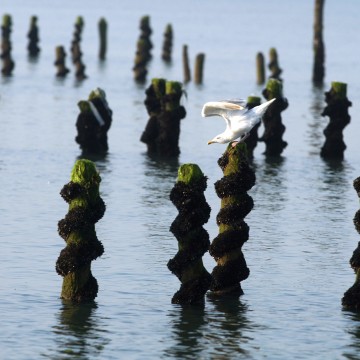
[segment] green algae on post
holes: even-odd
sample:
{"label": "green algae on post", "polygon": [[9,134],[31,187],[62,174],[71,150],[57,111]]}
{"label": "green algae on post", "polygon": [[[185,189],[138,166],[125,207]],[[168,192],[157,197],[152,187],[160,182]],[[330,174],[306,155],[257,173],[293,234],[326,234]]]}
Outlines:
{"label": "green algae on post", "polygon": [[63,198],[69,205],[69,210],[64,219],[60,220],[58,224],[58,229],[59,235],[66,241],[66,246],[61,252],[56,263],[56,270],[59,275],[63,276],[63,283],[62,287],[61,298],[67,300],[78,303],[86,302],[94,300],[97,295],[98,289],[98,284],[91,272],[91,262],[103,254],[104,250],[102,243],[98,240],[95,230],[95,223],[103,217],[105,210],[105,205],[99,194],[99,187],[101,179],[95,165],[91,160],[77,160],[72,170],[70,182],[63,187],[60,193]]}
{"label": "green algae on post", "polygon": [[321,157],[325,159],[333,159],[342,160],[344,157],[344,152],[346,148],[346,145],[343,139],[343,130],[350,122],[351,117],[348,112],[348,108],[353,104],[347,99],[347,84],[339,82],[332,82],[330,91],[325,92],[325,100],[327,105],[321,115],[324,116],[329,116],[330,120],[329,123],[323,132],[325,136],[325,142],[320,153]]}
{"label": "green algae on post", "polygon": [[243,294],[240,282],[246,279],[249,275],[249,271],[242,251],[242,247],[249,237],[249,228],[244,219],[253,208],[253,198],[246,193],[255,185],[255,174],[248,164],[247,148],[245,143],[239,143],[234,147],[230,143],[225,152],[217,162],[223,171],[224,177],[215,183],[215,189],[218,196],[221,200],[221,208],[217,216],[217,223],[219,227],[219,234],[212,242],[210,246],[209,253],[216,260],[217,264],[212,273],[212,283],[210,289],[214,295],[232,294],[239,295]]}
{"label": "green algae on post", "polygon": [[171,225],[170,230],[174,235],[178,242],[178,252],[168,263],[169,270],[175,274],[181,282],[181,287],[174,295],[172,299],[172,303],[181,304],[195,304],[204,302],[204,296],[210,286],[211,281],[211,277],[203,265],[202,256],[207,252],[210,243],[208,232],[202,227],[209,219],[211,210],[205,199],[204,192],[207,186],[207,179],[197,164],[184,164],[179,168],[177,181],[170,193],[170,199],[180,212]]}

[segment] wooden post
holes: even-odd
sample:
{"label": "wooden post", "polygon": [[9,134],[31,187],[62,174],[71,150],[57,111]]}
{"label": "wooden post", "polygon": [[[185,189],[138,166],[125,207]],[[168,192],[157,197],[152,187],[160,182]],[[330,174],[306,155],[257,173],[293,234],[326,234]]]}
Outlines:
{"label": "wooden post", "polygon": [[195,65],[194,82],[199,85],[203,83],[203,71],[205,58],[205,54],[204,53],[200,53],[196,56]]}
{"label": "wooden post", "polygon": [[256,65],[257,83],[259,85],[261,85],[265,83],[265,63],[263,54],[260,51],[256,56]]}
{"label": "wooden post", "polygon": [[325,0],[315,0],[314,25],[314,30],[313,49],[314,53],[313,74],[312,79],[314,84],[317,85],[322,84],[325,74],[325,68],[324,64],[325,60],[325,48],[323,40],[323,12]]}
{"label": "wooden post", "polygon": [[187,83],[191,81],[191,75],[189,63],[188,48],[188,46],[187,45],[183,45],[182,56],[183,64],[184,82],[185,83]]}
{"label": "wooden post", "polygon": [[100,46],[99,47],[99,56],[100,60],[105,60],[106,56],[107,48],[107,23],[105,18],[101,18],[99,21],[98,25],[99,33]]}

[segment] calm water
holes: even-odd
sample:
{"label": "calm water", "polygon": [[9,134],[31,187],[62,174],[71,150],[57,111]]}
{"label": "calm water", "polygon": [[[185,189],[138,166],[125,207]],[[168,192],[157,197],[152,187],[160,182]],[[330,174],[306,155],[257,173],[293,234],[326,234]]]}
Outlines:
{"label": "calm water", "polygon": [[[351,183],[360,173],[359,155],[360,65],[357,48],[360,40],[358,16],[360,4],[357,0],[327,0],[325,6],[326,79],[324,89],[313,89],[311,82],[313,1],[260,0],[252,1],[116,1],[41,1],[2,0],[0,12],[13,15],[13,55],[16,65],[13,78],[0,78],[0,247],[0,312],[1,318],[0,359],[187,359],[360,359],[360,316],[341,310],[341,297],[355,279],[347,262],[360,239],[351,222],[359,204]],[[179,164],[196,162],[208,177],[207,200],[212,208],[212,215],[206,227],[212,239],[218,234],[215,218],[220,206],[212,184],[222,176],[216,162],[226,147],[206,144],[207,140],[223,130],[222,119],[202,119],[199,113],[205,101],[260,94],[262,88],[255,85],[255,55],[260,50],[267,56],[270,47],[277,47],[284,80],[284,93],[291,105],[282,113],[286,131],[283,138],[289,143],[278,162],[268,162],[264,157],[262,143],[256,148],[254,161],[257,183],[251,192],[256,206],[246,219],[250,229],[250,238],[243,249],[251,274],[242,284],[245,294],[239,299],[206,299],[205,307],[180,307],[170,303],[172,295],[179,287],[179,281],[167,270],[166,263],[177,252],[177,242],[168,229],[178,212],[168,198]],[[102,176],[101,193],[107,205],[105,216],[97,225],[97,233],[105,248],[105,254],[91,266],[101,288],[94,304],[78,306],[64,303],[59,299],[62,280],[55,272],[55,262],[64,244],[57,232],[57,223],[67,213],[67,206],[58,193],[69,180],[70,170],[81,152],[74,140],[78,101],[85,98],[98,85],[105,90],[114,114],[109,136],[109,155],[96,163]],[[138,140],[148,120],[143,102],[145,88],[134,84],[131,73],[140,16],[151,15],[154,49],[148,77],[164,77],[170,80],[182,80],[181,49],[187,43],[192,64],[197,53],[206,52],[204,86],[187,85],[186,116],[182,122],[180,140],[181,154],[176,163],[161,163],[147,158],[145,145]],[[342,164],[328,164],[321,160],[319,153],[324,140],[322,132],[329,120],[319,115],[324,107],[324,92],[334,80],[348,83],[348,97],[354,103],[350,110],[351,122],[344,132],[347,149]],[[72,72],[64,82],[55,80],[54,47],[61,44],[69,50],[75,17],[82,14],[85,23],[82,45],[88,80],[76,83]],[[29,18],[38,14],[42,51],[38,62],[28,62],[26,51]],[[98,63],[97,21],[104,15],[109,22],[109,48],[107,62]],[[165,66],[160,59],[163,31],[170,21],[174,30],[173,65]],[[209,272],[216,264],[207,254],[203,259]]]}

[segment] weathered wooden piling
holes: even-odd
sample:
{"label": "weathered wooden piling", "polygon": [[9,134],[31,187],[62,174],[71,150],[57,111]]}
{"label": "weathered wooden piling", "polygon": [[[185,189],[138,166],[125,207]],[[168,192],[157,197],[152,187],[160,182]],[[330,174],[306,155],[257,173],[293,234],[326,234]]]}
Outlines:
{"label": "weathered wooden piling", "polygon": [[270,48],[269,53],[269,62],[268,67],[271,73],[269,77],[271,80],[271,78],[276,79],[280,81],[282,81],[281,77],[280,79],[280,75],[282,72],[282,70],[279,65],[277,50],[274,48]]}
{"label": "weathered wooden piling", "polygon": [[213,280],[210,289],[214,295],[221,295],[229,293],[233,293],[239,295],[243,294],[240,282],[246,279],[249,275],[249,271],[242,251],[242,247],[249,237],[249,227],[244,220],[253,207],[253,198],[246,193],[254,186],[256,180],[254,171],[250,167],[248,163],[248,157],[245,143],[239,143],[234,147],[230,143],[225,152],[218,161],[218,163],[223,172],[224,177],[215,183],[216,192],[221,201],[221,209],[217,216],[217,223],[219,227],[219,234],[212,242],[210,246],[209,253],[216,260],[217,264],[212,273]]}
{"label": "weathered wooden piling", "polygon": [[[256,124],[250,132],[249,136],[243,141],[246,143],[247,147],[247,152],[249,159],[252,159],[254,150],[257,145],[259,137],[258,136],[258,128],[260,127],[261,123],[257,124],[257,126]],[[249,109],[253,108],[261,104],[261,98],[256,96],[250,96],[247,98],[247,102],[246,107]]]}
{"label": "weathered wooden piling", "polygon": [[188,51],[188,47],[187,45],[183,45],[182,52],[183,71],[184,77],[184,82],[185,84],[191,81],[191,73],[190,69]]}
{"label": "weathered wooden piling", "polygon": [[179,168],[177,181],[170,193],[170,199],[180,212],[171,225],[170,230],[174,235],[178,242],[178,251],[174,258],[169,261],[167,265],[170,271],[176,275],[181,282],[181,287],[174,295],[172,299],[172,303],[181,304],[194,304],[204,302],[204,296],[210,286],[211,280],[211,276],[204,267],[202,259],[203,255],[207,252],[210,244],[208,232],[203,227],[210,217],[210,207],[206,201],[204,194],[207,186],[207,179],[197,164],[184,164]]}
{"label": "weathered wooden piling", "polygon": [[[360,312],[360,242],[358,242],[358,246],[354,251],[352,256],[350,259],[350,267],[354,270],[356,277],[355,282],[344,294],[342,301],[343,308],[347,310],[355,311]],[[355,214],[353,221],[356,230],[360,235],[360,208]],[[360,199],[360,176],[354,180],[353,184],[354,188],[357,194]]]}
{"label": "weathered wooden piling", "polygon": [[161,157],[177,157],[180,153],[179,143],[180,127],[180,120],[186,116],[185,108],[180,103],[180,99],[183,94],[182,83],[174,81],[167,81],[163,79],[153,79],[151,84],[146,91],[147,99],[146,97],[145,104],[150,116],[150,118],[140,139],[143,142],[147,145],[147,152],[151,155],[157,155]]}
{"label": "weathered wooden piling", "polygon": [[106,19],[102,17],[99,21],[98,23],[99,37],[99,44],[100,42],[99,49],[99,59],[101,60],[105,60],[106,56],[107,48],[107,33],[108,25]]}
{"label": "weathered wooden piling", "polygon": [[11,76],[15,65],[11,55],[12,46],[11,41],[12,17],[8,14],[3,15],[3,19],[1,27],[1,50],[0,57],[2,60],[2,67],[1,71],[4,76]]}
{"label": "weathered wooden piling", "polygon": [[343,159],[346,146],[343,137],[343,130],[350,122],[351,117],[348,112],[348,108],[353,104],[347,99],[347,84],[339,82],[332,82],[331,89],[327,92],[325,92],[325,100],[327,105],[321,115],[324,116],[329,116],[330,120],[328,125],[324,130],[325,142],[321,150],[320,155],[325,159]]}
{"label": "weathered wooden piling", "polygon": [[288,101],[283,95],[282,83],[276,79],[269,79],[267,83],[266,87],[263,91],[263,95],[267,100],[276,99],[267,110],[262,119],[264,126],[264,134],[257,140],[265,142],[266,148],[264,154],[268,156],[279,156],[287,145],[287,143],[282,138],[285,131],[285,127],[282,122],[281,112],[285,110],[288,106]]}
{"label": "weathered wooden piling", "polygon": [[66,57],[66,53],[64,47],[62,46],[57,46],[55,49],[55,60],[54,65],[55,65],[57,69],[56,74],[57,77],[62,78],[66,76],[70,70],[66,67],[65,61]]}
{"label": "weathered wooden piling", "polygon": [[199,53],[196,57],[195,61],[194,78],[194,82],[199,85],[203,83],[203,74],[205,58],[205,54],[203,53]]}
{"label": "weathered wooden piling", "polygon": [[162,51],[162,58],[165,62],[170,63],[172,59],[173,36],[173,31],[172,26],[171,24],[168,24],[165,29],[164,33],[164,37]]}
{"label": "weathered wooden piling", "polygon": [[70,182],[63,187],[60,193],[63,198],[69,205],[69,210],[64,219],[60,220],[58,224],[58,229],[59,235],[66,241],[66,247],[61,251],[56,263],[56,270],[59,275],[63,276],[63,282],[61,296],[62,299],[78,303],[86,302],[94,300],[98,292],[98,284],[91,272],[91,262],[103,254],[104,250],[102,243],[98,240],[95,230],[95,223],[103,217],[105,210],[105,205],[99,193],[99,187],[101,178],[93,162],[83,159],[76,162],[72,170]]}
{"label": "weathered wooden piling", "polygon": [[325,74],[325,47],[323,39],[323,12],[325,0],[315,0],[314,23],[314,28],[313,49],[314,55],[313,72],[312,79],[314,84],[317,85],[322,84]]}
{"label": "weathered wooden piling", "polygon": [[143,16],[140,21],[140,34],[137,43],[137,47],[136,51],[134,64],[133,71],[135,81],[143,83],[146,79],[147,73],[147,63],[151,60],[152,56],[151,54],[151,50],[153,46],[150,38],[152,33],[152,30],[150,26],[150,16]]}
{"label": "weathered wooden piling", "polygon": [[261,85],[265,83],[265,64],[264,55],[260,52],[258,52],[256,56],[256,83],[259,85]]}
{"label": "weathered wooden piling", "polygon": [[102,89],[98,88],[90,93],[88,100],[79,101],[78,106],[80,110],[76,123],[77,133],[75,140],[79,145],[82,150],[84,156],[93,155],[105,155],[108,150],[107,134],[112,122],[112,111],[108,105],[105,92]]}
{"label": "weathered wooden piling", "polygon": [[84,64],[82,60],[82,56],[83,54],[81,50],[81,39],[84,26],[84,22],[82,17],[78,16],[75,23],[74,27],[74,31],[73,38],[71,45],[71,49],[72,61],[74,65],[75,69],[75,76],[77,80],[83,80],[87,78],[87,74],[86,76],[85,71],[86,66]]}
{"label": "weathered wooden piling", "polygon": [[39,40],[39,32],[37,24],[37,20],[38,20],[37,16],[32,16],[30,20],[30,28],[28,32],[27,36],[29,40],[28,47],[27,46],[29,56],[34,58],[37,57],[40,51],[40,47],[38,46]]}

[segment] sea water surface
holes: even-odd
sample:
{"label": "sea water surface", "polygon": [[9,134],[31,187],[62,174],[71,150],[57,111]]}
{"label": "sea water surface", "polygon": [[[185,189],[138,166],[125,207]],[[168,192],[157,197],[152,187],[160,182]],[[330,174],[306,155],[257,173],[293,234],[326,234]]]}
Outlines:
{"label": "sea water surface", "polygon": [[[0,317],[0,359],[356,359],[360,359],[360,315],[341,310],[341,298],[355,279],[348,262],[360,239],[351,221],[360,204],[351,182],[360,175],[359,153],[360,65],[358,48],[360,41],[359,2],[355,0],[326,0],[325,7],[326,80],[323,88],[314,88],[311,82],[313,18],[314,1],[262,0],[245,1],[185,0],[180,2],[154,0],[88,1],[1,0],[0,14],[10,13],[13,17],[12,52],[16,66],[12,77],[0,79]],[[207,146],[208,140],[224,129],[223,120],[215,118],[200,118],[201,107],[207,101],[261,94],[263,86],[256,86],[255,65],[256,52],[262,51],[267,59],[270,47],[277,48],[288,107],[281,115],[286,129],[283,138],[289,144],[279,159],[269,160],[263,156],[264,144],[256,147],[253,165],[258,180],[250,192],[256,205],[246,219],[250,229],[250,238],[242,248],[251,274],[242,284],[245,294],[239,298],[213,299],[207,296],[204,307],[171,305],[171,297],[181,284],[165,265],[177,253],[177,241],[168,229],[178,213],[169,199],[169,193],[176,180],[178,166],[187,162],[197,163],[208,178],[206,198],[212,209],[211,218],[205,226],[212,240],[217,234],[216,215],[221,205],[212,185],[223,176],[216,162],[226,148],[222,145]],[[113,122],[109,134],[109,154],[95,161],[102,178],[100,191],[107,206],[104,217],[96,224],[97,235],[105,247],[104,255],[92,263],[92,271],[99,284],[99,293],[94,303],[78,306],[60,300],[62,278],[55,273],[55,261],[65,244],[57,232],[57,223],[69,210],[58,192],[69,180],[72,167],[82,153],[74,139],[76,135],[77,101],[85,99],[96,86],[105,89],[113,114]],[[192,70],[196,53],[205,52],[204,84],[198,87],[191,82],[185,86],[187,97],[182,100],[188,114],[181,125],[179,158],[171,162],[157,161],[146,156],[146,146],[138,140],[149,119],[144,106],[145,90],[153,76],[183,81],[181,53],[183,44],[188,44]],[[330,89],[331,80],[348,83],[351,122],[343,133],[347,147],[344,161],[337,163],[324,162],[319,155],[324,140],[323,131],[329,120],[320,115],[325,106],[324,92]],[[81,14],[85,23],[81,45],[88,79],[77,83],[69,56],[66,63],[72,71],[63,81],[55,79],[55,46],[62,45],[69,51],[75,20]],[[140,86],[134,82],[132,72],[140,18],[149,14],[152,29],[153,55],[146,84]],[[26,35],[32,14],[38,16],[41,53],[37,61],[28,61]],[[161,61],[163,33],[168,22],[172,24],[174,33],[173,62],[168,66]],[[97,23],[103,15],[109,24],[107,61],[99,62]],[[206,253],[203,263],[210,272],[216,262]]]}

